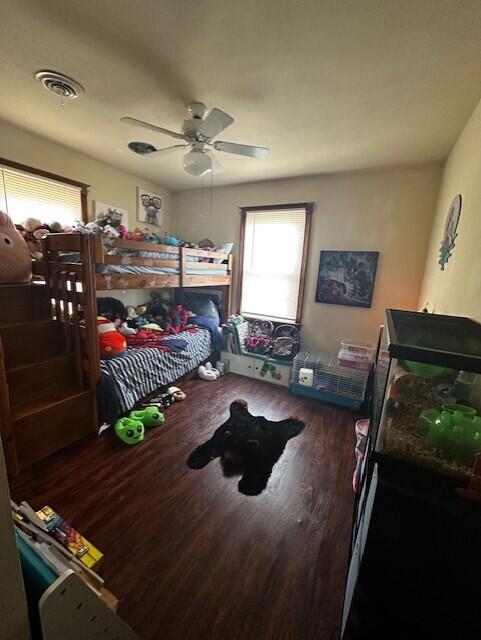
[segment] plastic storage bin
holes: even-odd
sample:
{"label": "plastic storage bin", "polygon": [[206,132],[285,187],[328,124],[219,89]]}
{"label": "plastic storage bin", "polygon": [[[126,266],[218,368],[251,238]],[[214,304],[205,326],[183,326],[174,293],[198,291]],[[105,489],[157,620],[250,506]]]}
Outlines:
{"label": "plastic storage bin", "polygon": [[[365,370],[343,367],[339,366],[336,359],[324,354],[308,351],[302,351],[294,358],[293,365],[291,387],[292,392],[301,395],[346,407],[354,410],[358,410],[364,398],[369,372]],[[301,369],[309,369],[313,371],[312,386],[300,385],[299,373]]]}
{"label": "plastic storage bin", "polygon": [[339,366],[370,370],[373,365],[373,360],[375,348],[371,345],[365,343],[349,340],[343,340],[341,343],[341,348],[338,355],[338,362]]}

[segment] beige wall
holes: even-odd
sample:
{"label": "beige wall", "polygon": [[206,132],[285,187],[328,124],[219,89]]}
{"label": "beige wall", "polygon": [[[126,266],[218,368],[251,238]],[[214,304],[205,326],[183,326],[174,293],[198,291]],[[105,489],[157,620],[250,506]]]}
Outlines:
{"label": "beige wall", "polygon": [[[439,195],[436,215],[432,231],[423,284],[420,297],[420,304],[429,303],[429,307],[433,312],[469,316],[481,322],[481,102],[480,102],[451,152],[446,163]],[[455,248],[443,272],[438,264],[439,254],[446,216],[451,202],[455,195],[461,193],[463,201]]]}
{"label": "beige wall", "polygon": [[[14,126],[0,119],[0,157],[18,162],[86,183],[90,185],[88,201],[89,218],[93,220],[94,202],[96,200],[126,209],[129,213],[127,227],[132,230],[139,224],[142,228],[149,225],[136,221],[136,186],[144,188],[164,196],[164,219],[161,231],[172,232],[172,192],[159,185],[119,170],[80,153]],[[115,296],[122,299],[125,304],[139,304],[149,299],[149,293],[138,290],[125,292],[116,291]],[[99,292],[100,296],[113,295],[108,292]]]}
{"label": "beige wall", "polygon": [[[303,344],[308,348],[316,348],[336,354],[341,338],[352,338],[374,342],[386,307],[416,309],[441,174],[441,165],[430,164],[410,168],[308,177],[225,187],[214,190],[212,208],[210,213],[210,194],[194,190],[176,193],[174,197],[175,218],[174,231],[186,239],[196,241],[208,236],[217,244],[227,241],[238,242],[240,217],[238,207],[256,205],[314,201],[316,206],[313,218],[303,311]],[[377,250],[381,252],[371,310],[315,303],[314,299],[319,261],[320,249]]]}
{"label": "beige wall", "polygon": [[142,178],[121,171],[85,155],[14,126],[0,119],[0,157],[15,161],[58,174],[90,185],[88,202],[89,218],[93,219],[93,201],[97,200],[129,210],[128,228],[132,229],[139,224],[145,226],[136,220],[136,186],[156,192],[164,196],[165,213],[162,231],[171,231],[172,193],[158,184],[147,181]]}

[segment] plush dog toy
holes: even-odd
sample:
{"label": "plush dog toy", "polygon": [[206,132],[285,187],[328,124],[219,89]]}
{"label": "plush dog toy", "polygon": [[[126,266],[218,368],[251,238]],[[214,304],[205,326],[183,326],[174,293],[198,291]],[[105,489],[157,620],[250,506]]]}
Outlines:
{"label": "plush dog toy", "polygon": [[249,413],[246,402],[242,400],[236,400],[230,406],[230,418],[215,431],[212,437],[193,451],[186,462],[191,469],[201,469],[216,457],[221,457],[226,472],[233,464],[243,469],[243,475],[239,482],[239,492],[248,495],[259,495],[266,487],[274,465],[282,454],[288,441],[300,433],[304,427],[304,423],[296,418],[288,418],[279,422],[270,421],[261,416],[254,416]]}
{"label": "plush dog toy", "polygon": [[27,245],[10,218],[6,213],[0,211],[0,284],[28,283],[31,279],[32,272],[31,259]]}

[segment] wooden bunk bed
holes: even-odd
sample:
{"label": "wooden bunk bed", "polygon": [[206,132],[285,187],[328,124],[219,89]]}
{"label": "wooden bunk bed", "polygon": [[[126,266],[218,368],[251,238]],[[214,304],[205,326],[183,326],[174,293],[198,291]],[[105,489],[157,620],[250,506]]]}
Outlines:
{"label": "wooden bunk bed", "polygon": [[[74,273],[89,274],[86,286],[94,300],[98,291],[108,291],[115,298],[115,291],[167,288],[173,291],[173,302],[188,307],[188,301],[184,302],[184,294],[193,288],[197,291],[207,289],[218,295],[220,320],[225,321],[230,313],[230,293],[232,277],[232,258],[228,253],[172,246],[129,240],[118,239],[109,242],[108,249],[109,253],[105,253],[100,236],[80,234],[81,240],[74,234],[51,234],[44,239],[44,276],[50,287],[62,294],[66,287],[58,286]],[[108,397],[114,401],[118,415],[134,407],[139,401],[158,389],[180,379],[210,357],[214,349],[219,350],[219,338],[212,326],[188,330],[174,336],[162,337],[162,348],[129,349],[122,357],[99,361],[98,349],[95,356],[97,362],[89,364],[92,370],[96,365],[101,383],[109,386]],[[80,253],[72,247],[79,242],[88,249]],[[90,333],[92,341],[98,342],[96,329]],[[73,326],[79,320],[72,316],[67,322]],[[86,351],[94,355],[94,344]],[[77,281],[76,286],[83,291],[83,284]],[[88,320],[95,325],[95,315]],[[113,422],[104,415],[103,420]],[[90,314],[97,311],[89,309]]]}
{"label": "wooden bunk bed", "polygon": [[[232,255],[223,252],[189,248],[124,239],[112,240],[109,249],[125,252],[118,255],[105,254],[100,236],[91,236],[95,264],[97,268],[95,282],[97,290],[151,289],[164,288],[175,289],[176,299],[182,303],[183,289],[196,288],[212,288],[220,291],[220,314],[223,321],[230,315],[230,307],[232,276]],[[141,267],[147,271],[144,273],[117,273],[109,270],[109,266],[118,267]],[[131,253],[152,254],[152,258],[148,256],[129,255]],[[171,273],[159,273],[153,269],[160,271],[165,268],[170,269]],[[99,272],[99,267],[106,270]],[[62,242],[59,238],[56,242]],[[159,253],[162,257],[156,257]]]}
{"label": "wooden bunk bed", "polygon": [[[96,390],[102,371],[98,345],[96,293],[100,290],[171,288],[180,304],[185,288],[207,288],[220,292],[220,314],[223,321],[229,313],[232,272],[232,258],[226,253],[168,246],[128,240],[114,240],[111,248],[143,253],[139,255],[105,255],[100,238],[91,234],[51,234],[43,239],[43,259],[34,263],[36,282],[28,285],[7,285],[0,287],[0,387],[0,432],[4,445],[9,473],[14,476],[22,469],[98,430],[99,424],[96,408]],[[130,265],[142,267],[147,273],[98,273],[104,267]],[[167,267],[174,271],[168,274],[149,273],[150,267]],[[199,336],[203,336],[205,351],[210,343],[205,330]],[[170,254],[170,258],[157,258],[158,254]],[[217,274],[222,264],[222,275]]]}

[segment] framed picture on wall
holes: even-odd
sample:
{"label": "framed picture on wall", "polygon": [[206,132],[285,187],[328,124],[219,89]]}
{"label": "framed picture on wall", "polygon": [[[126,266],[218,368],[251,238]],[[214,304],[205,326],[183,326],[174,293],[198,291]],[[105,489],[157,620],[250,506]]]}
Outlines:
{"label": "framed picture on wall", "polygon": [[371,305],[375,280],[379,255],[379,251],[321,251],[315,301],[321,303],[333,304],[369,308]]}
{"label": "framed picture on wall", "polygon": [[151,225],[162,226],[163,222],[163,197],[159,195],[137,187],[137,217],[139,221]]}

